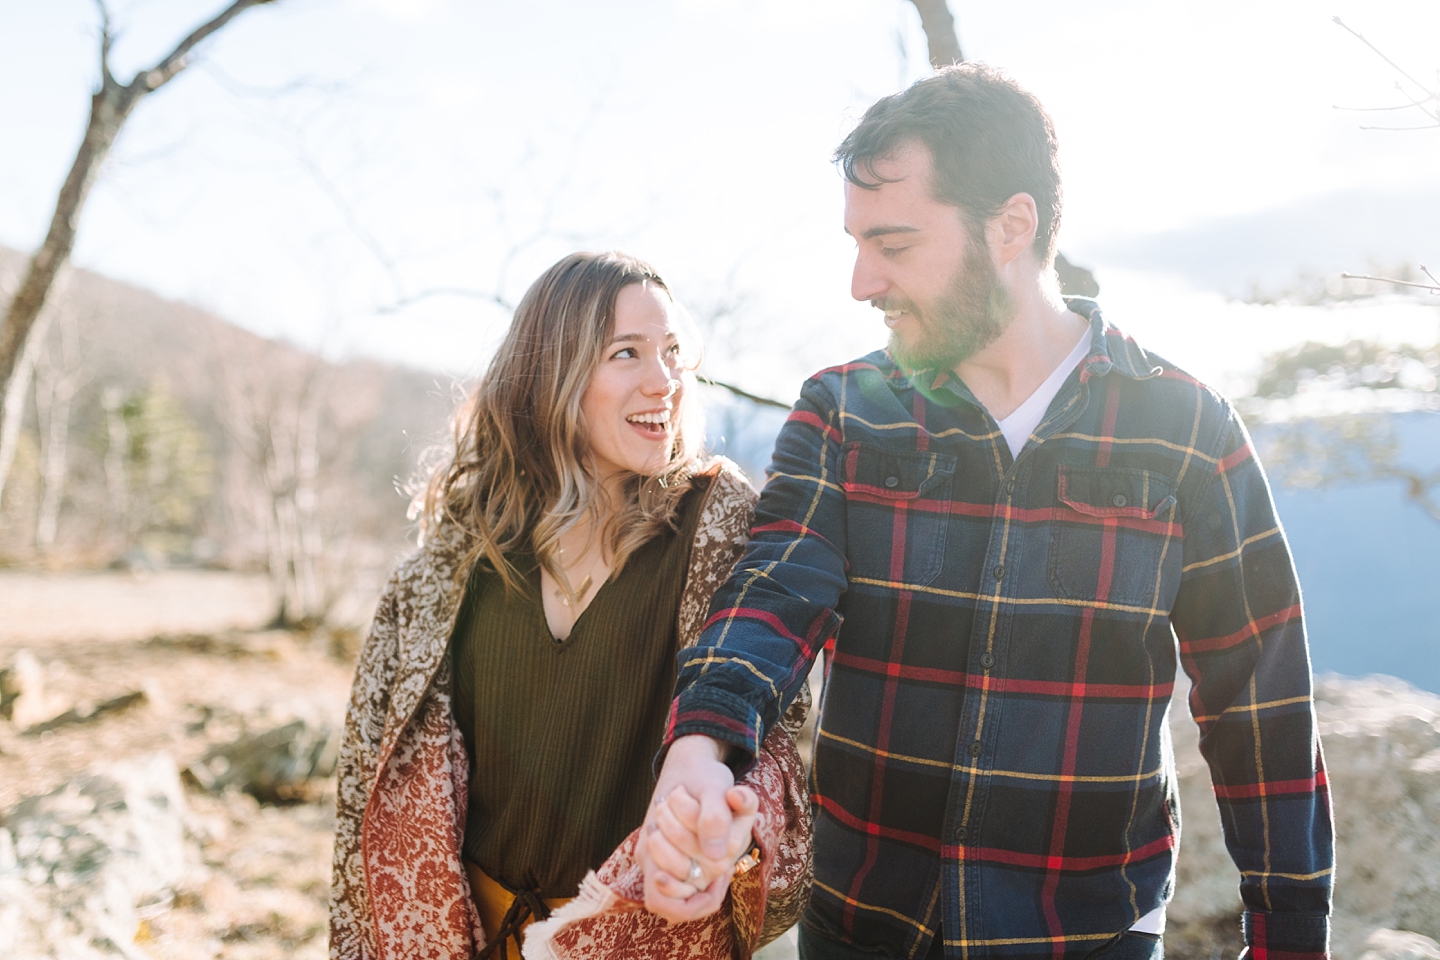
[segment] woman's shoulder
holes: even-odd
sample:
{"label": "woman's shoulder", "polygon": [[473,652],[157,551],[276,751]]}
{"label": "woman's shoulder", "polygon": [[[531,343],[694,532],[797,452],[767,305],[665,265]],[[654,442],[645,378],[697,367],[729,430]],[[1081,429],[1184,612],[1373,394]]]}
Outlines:
{"label": "woman's shoulder", "polygon": [[724,457],[713,457],[702,460],[693,476],[692,484],[699,499],[694,545],[700,549],[711,545],[722,546],[742,544],[747,540],[758,494],[745,475],[735,463]]}
{"label": "woman's shoulder", "polygon": [[703,499],[737,505],[744,504],[753,510],[753,505],[758,499],[758,492],[740,467],[731,460],[721,455],[701,459],[692,475],[692,483],[698,490]]}
{"label": "woman's shoulder", "polygon": [[401,609],[431,606],[443,606],[456,601],[458,586],[463,579],[459,574],[466,561],[467,543],[463,532],[454,524],[442,524],[424,533],[416,547],[398,561],[393,570],[382,599],[382,608],[388,600]]}

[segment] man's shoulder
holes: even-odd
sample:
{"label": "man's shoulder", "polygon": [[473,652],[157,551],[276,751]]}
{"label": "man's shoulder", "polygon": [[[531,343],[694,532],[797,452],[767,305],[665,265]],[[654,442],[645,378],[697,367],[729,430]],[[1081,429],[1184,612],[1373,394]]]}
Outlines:
{"label": "man's shoulder", "polygon": [[1134,381],[1136,386],[1132,393],[1136,401],[1156,405],[1165,413],[1177,413],[1177,405],[1199,414],[1202,420],[1228,421],[1233,414],[1233,404],[1216,389],[1165,357],[1146,348],[1129,334],[1107,321],[1104,328],[1107,350],[1118,372]]}
{"label": "man's shoulder", "polygon": [[802,395],[826,401],[833,405],[839,405],[858,396],[853,392],[858,386],[862,391],[861,396],[872,395],[875,390],[882,389],[893,395],[911,389],[905,374],[892,359],[887,350],[880,349],[850,361],[821,369],[808,378],[802,388]]}

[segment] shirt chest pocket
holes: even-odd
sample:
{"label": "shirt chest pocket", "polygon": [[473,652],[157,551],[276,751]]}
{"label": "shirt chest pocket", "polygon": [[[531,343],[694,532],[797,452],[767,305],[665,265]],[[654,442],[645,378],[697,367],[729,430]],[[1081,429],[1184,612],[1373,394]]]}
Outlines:
{"label": "shirt chest pocket", "polygon": [[1178,521],[1173,481],[1164,475],[1143,469],[1059,466],[1048,575],[1058,598],[1095,601],[1167,610],[1177,587],[1181,558],[1182,527]]}
{"label": "shirt chest pocket", "polygon": [[842,447],[841,478],[847,501],[846,522],[850,579],[875,582],[899,588],[930,585],[944,565],[949,506],[956,464],[954,455],[935,452],[895,451],[871,444],[852,442]]}

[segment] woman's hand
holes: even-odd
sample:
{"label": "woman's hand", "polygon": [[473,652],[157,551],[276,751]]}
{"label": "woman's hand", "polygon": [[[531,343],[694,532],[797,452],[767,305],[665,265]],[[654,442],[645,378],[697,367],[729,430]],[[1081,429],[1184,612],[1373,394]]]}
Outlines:
{"label": "woman's hand", "polygon": [[722,906],[734,869],[735,862],[749,847],[758,809],[758,798],[748,787],[736,786],[729,768],[720,761],[721,745],[704,737],[686,737],[673,744],[644,825],[638,851],[645,876],[646,907],[657,915],[676,923],[711,915]]}

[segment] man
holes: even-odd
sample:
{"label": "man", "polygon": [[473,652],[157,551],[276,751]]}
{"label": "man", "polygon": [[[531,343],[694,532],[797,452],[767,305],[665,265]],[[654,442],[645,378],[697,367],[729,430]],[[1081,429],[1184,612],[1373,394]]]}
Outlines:
{"label": "man", "polygon": [[836,153],[846,178],[845,228],[858,244],[851,294],[883,310],[891,347],[812,377],[781,433],[746,555],[717,594],[699,647],[684,651],[647,840],[647,905],[675,921],[705,913],[723,897],[735,832],[753,808],[731,783],[800,688],[817,653],[833,642],[813,767],[816,883],[800,932],[801,957],[1159,957],[1179,833],[1176,780],[1166,721],[1178,660],[1195,684],[1190,698],[1244,900],[1243,938],[1255,957],[1325,956],[1333,863],[1331,814],[1314,718],[1298,584],[1262,471],[1235,411],[1217,394],[1105,323],[1093,301],[1061,301],[1052,266],[1062,196],[1052,126],[1039,101],[988,67],[970,64],[950,68],[874,105]]}

